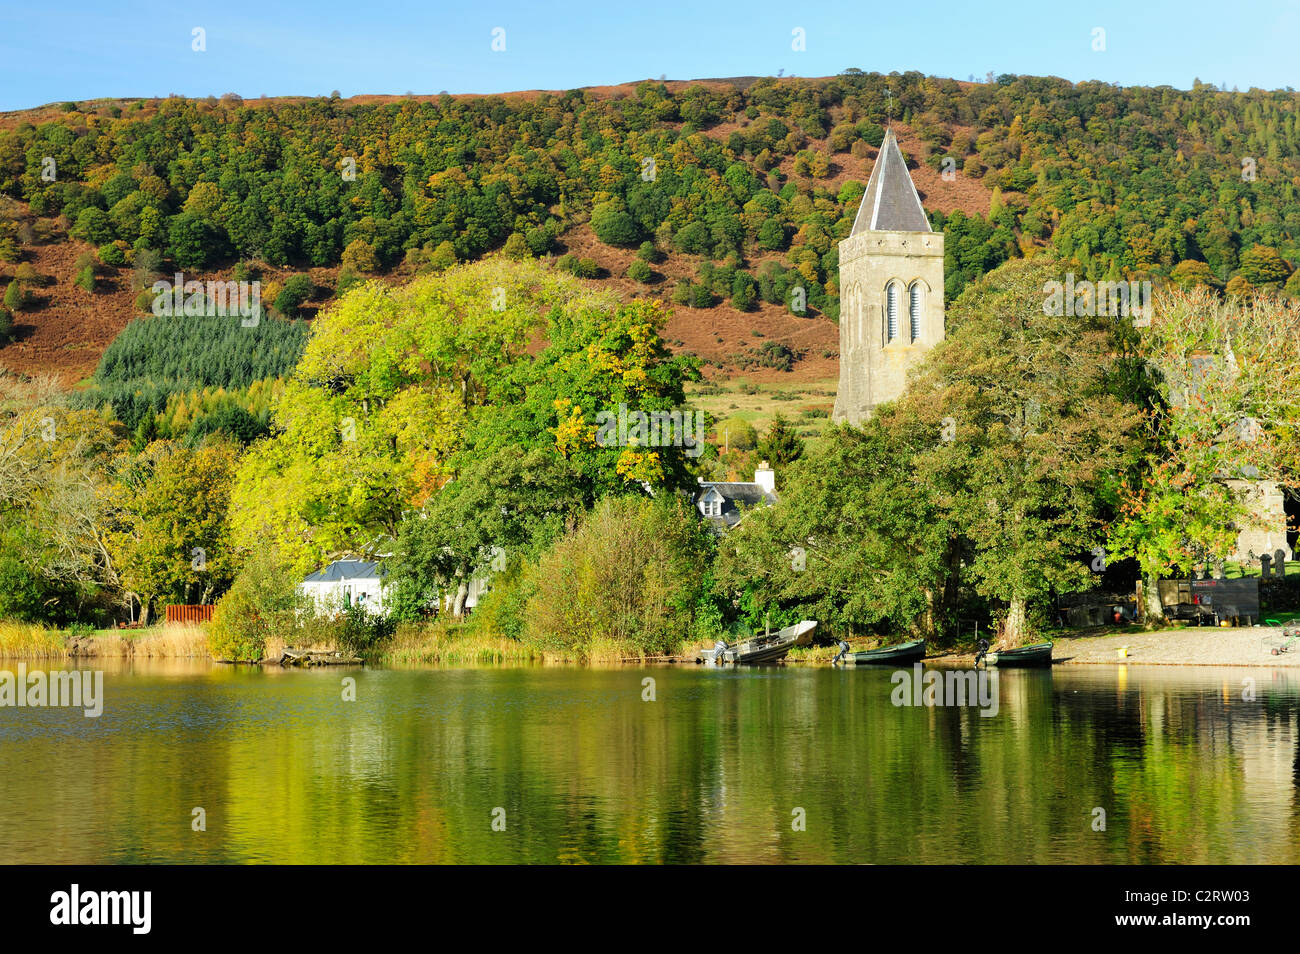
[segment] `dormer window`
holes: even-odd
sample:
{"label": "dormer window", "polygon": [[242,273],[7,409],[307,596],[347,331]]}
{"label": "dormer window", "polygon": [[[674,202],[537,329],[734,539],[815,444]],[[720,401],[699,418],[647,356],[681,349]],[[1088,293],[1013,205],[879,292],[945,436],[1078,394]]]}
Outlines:
{"label": "dormer window", "polygon": [[705,497],[701,498],[700,505],[701,514],[706,517],[721,517],[723,500],[721,495],[715,490],[710,490]]}
{"label": "dormer window", "polygon": [[898,337],[899,331],[900,292],[898,283],[890,282],[886,290],[886,343],[892,342]]}
{"label": "dormer window", "polygon": [[921,336],[924,288],[918,280],[909,287],[909,306],[910,340],[914,343],[919,341]]}

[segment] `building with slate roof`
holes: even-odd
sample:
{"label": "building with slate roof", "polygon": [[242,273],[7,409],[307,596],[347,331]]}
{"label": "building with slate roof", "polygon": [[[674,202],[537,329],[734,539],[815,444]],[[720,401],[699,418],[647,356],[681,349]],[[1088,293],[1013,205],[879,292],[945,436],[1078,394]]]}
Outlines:
{"label": "building with slate roof", "polygon": [[378,562],[344,559],[335,561],[306,577],[300,585],[300,591],[313,602],[319,611],[344,609],[354,604],[360,604],[370,611],[382,614],[387,612],[383,599],[384,568]]}
{"label": "building with slate roof", "polygon": [[833,419],[860,425],[879,404],[898,398],[905,388],[907,371],[944,336],[944,246],[942,233],[933,232],[892,129],[885,133],[849,238],[840,242],[840,374]]}
{"label": "building with slate roof", "polygon": [[775,491],[774,473],[765,460],[756,471],[753,482],[700,481],[692,500],[698,511],[717,533],[722,533],[738,524],[746,513],[753,508],[776,503],[779,499]]}

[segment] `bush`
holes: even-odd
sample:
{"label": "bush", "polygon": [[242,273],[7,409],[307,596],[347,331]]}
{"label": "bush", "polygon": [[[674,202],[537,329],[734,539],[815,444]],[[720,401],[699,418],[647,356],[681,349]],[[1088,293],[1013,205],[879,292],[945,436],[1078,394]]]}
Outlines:
{"label": "bush", "polygon": [[655,655],[676,651],[695,628],[697,611],[710,603],[710,535],[688,506],[677,501],[636,498],[605,498],[574,531],[559,540],[527,573],[533,592],[527,603],[525,638],[543,651],[574,653],[585,658],[600,650]]}
{"label": "bush", "polygon": [[88,293],[93,293],[95,289],[96,280],[93,266],[87,265],[78,271],[75,278],[75,284]]}
{"label": "bush", "polygon": [[369,612],[363,604],[352,604],[343,614],[337,637],[336,650],[356,654],[360,654],[375,648],[378,644],[391,638],[396,631],[397,621],[396,617]]}
{"label": "bush", "polygon": [[529,256],[530,252],[529,246],[524,236],[517,232],[511,234],[507,239],[503,249],[503,253],[507,258],[517,261],[521,260]]}
{"label": "bush", "polygon": [[1260,581],[1260,595],[1261,609],[1266,613],[1273,613],[1293,611],[1300,609],[1300,576],[1270,577]]}
{"label": "bush", "polygon": [[279,563],[274,551],[260,548],[252,554],[230,589],[217,604],[209,636],[209,647],[214,658],[232,661],[255,662],[264,656],[267,639],[273,636],[286,636],[292,633],[297,623],[298,593],[296,575]]}
{"label": "bush", "polygon": [[0,343],[7,343],[13,339],[14,335],[14,322],[11,314],[6,308],[0,308]]}
{"label": "bush", "polygon": [[100,262],[109,267],[123,267],[126,263],[126,257],[124,249],[116,241],[100,245],[97,251]]}
{"label": "bush", "polygon": [[10,282],[6,289],[3,299],[3,306],[10,311],[17,311],[23,308],[27,302],[28,297],[26,292],[18,281],[15,280]]}
{"label": "bush", "polygon": [[276,296],[273,302],[274,309],[281,314],[292,317],[297,315],[303,303],[310,298],[314,290],[314,285],[309,275],[298,273],[286,280],[283,287]]}
{"label": "bush", "polygon": [[636,244],[640,237],[639,230],[635,221],[627,211],[621,200],[615,199],[596,204],[591,215],[591,225],[598,238],[607,245],[626,246]]}
{"label": "bush", "polygon": [[358,238],[349,243],[342,254],[342,265],[358,272],[365,273],[372,273],[378,270],[379,264],[374,248],[364,240]]}
{"label": "bush", "polygon": [[746,451],[753,450],[757,445],[758,440],[757,433],[752,424],[740,417],[732,417],[716,425],[717,438],[719,443],[725,443],[730,450],[739,450]]}
{"label": "bush", "polygon": [[349,268],[345,268],[340,271],[337,283],[336,294],[341,297],[347,293],[351,288],[364,283],[365,278]]}
{"label": "bush", "polygon": [[649,264],[640,259],[635,259],[629,266],[627,270],[627,277],[640,284],[645,284],[649,282],[653,276],[653,272]]}

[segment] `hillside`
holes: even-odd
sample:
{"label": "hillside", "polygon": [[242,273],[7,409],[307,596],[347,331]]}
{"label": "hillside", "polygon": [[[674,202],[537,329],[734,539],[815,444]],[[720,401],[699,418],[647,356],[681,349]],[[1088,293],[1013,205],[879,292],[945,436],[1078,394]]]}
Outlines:
{"label": "hillside", "polygon": [[[821,79],[763,77],[638,83],[559,92],[529,91],[506,95],[326,98],[110,100],[57,104],[0,116],[0,283],[20,285],[28,303],[14,310],[15,341],[0,347],[0,366],[82,379],[138,309],[136,290],[156,273],[206,279],[252,268],[277,287],[297,272],[309,275],[316,290],[292,312],[308,317],[347,284],[368,276],[394,281],[494,252],[548,256],[590,281],[675,302],[669,342],[704,359],[706,376],[811,381],[833,377],[837,355],[837,242],[848,232],[885,123],[893,122],[928,213],[947,238],[947,297],[1008,258],[1048,245],[1087,275],[1282,288],[1300,251],[1298,95],[1290,92],[1149,89],[1006,75],[988,84],[850,71]],[[808,312],[792,314],[789,294],[796,285],[807,292]],[[638,255],[651,265],[640,283],[627,275]],[[93,292],[77,286],[90,264],[97,273]]]}

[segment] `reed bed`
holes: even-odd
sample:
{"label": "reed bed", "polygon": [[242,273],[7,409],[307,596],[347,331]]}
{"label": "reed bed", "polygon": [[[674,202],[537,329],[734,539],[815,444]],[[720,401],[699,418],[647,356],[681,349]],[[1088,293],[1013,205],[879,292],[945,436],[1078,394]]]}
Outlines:
{"label": "reed bed", "polygon": [[66,650],[63,633],[56,629],[36,624],[5,621],[0,621],[0,658],[62,658],[66,656]]}
{"label": "reed bed", "polygon": [[70,656],[70,639],[77,638],[77,656],[112,658],[205,658],[209,656],[207,633],[203,625],[172,623],[136,630],[102,630],[84,634],[39,625],[0,620],[0,657],[33,659],[66,658]]}

